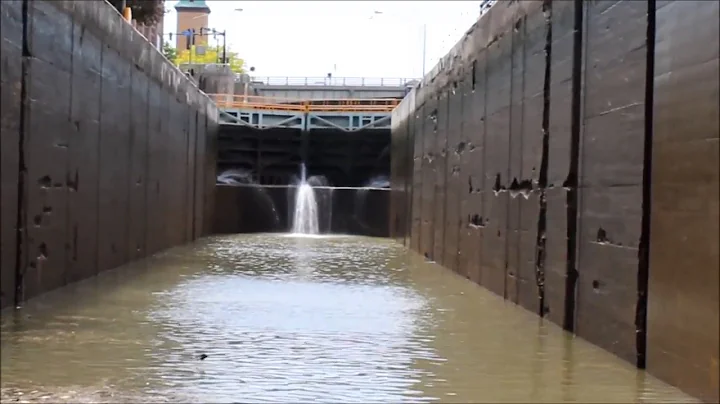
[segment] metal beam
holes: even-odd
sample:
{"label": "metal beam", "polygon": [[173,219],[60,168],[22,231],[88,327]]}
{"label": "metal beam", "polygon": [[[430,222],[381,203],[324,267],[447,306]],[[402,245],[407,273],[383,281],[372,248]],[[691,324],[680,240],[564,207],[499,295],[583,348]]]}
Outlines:
{"label": "metal beam", "polygon": [[321,129],[333,129],[345,132],[353,132],[370,129],[390,129],[391,112],[337,112],[333,111],[325,112],[320,111],[314,112],[297,112],[277,110],[261,110],[249,109],[245,110],[237,109],[220,110],[221,123],[225,124],[243,126],[264,130],[278,128],[287,128],[300,129],[304,132]]}

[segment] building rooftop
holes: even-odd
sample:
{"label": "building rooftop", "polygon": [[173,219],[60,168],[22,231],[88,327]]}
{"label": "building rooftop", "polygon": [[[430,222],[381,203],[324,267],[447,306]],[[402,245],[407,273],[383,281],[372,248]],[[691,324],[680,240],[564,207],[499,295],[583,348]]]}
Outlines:
{"label": "building rooftop", "polygon": [[176,3],[175,8],[177,11],[181,11],[185,10],[190,11],[201,11],[203,10],[210,14],[210,9],[205,0],[180,0]]}

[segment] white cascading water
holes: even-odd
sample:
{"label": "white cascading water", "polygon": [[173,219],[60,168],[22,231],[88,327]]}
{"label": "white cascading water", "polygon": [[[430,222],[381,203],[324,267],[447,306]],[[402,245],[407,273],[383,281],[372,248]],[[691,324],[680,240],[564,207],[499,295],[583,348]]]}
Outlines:
{"label": "white cascading water", "polygon": [[306,176],[306,169],[304,163],[301,168],[301,180],[296,192],[295,201],[295,206],[292,232],[295,234],[304,234],[315,235],[319,234],[318,206],[313,188],[307,181]]}

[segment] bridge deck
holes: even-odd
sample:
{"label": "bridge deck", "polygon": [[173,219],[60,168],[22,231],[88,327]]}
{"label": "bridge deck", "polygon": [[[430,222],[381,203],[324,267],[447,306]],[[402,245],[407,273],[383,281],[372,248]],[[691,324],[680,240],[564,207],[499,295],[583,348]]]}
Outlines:
{"label": "bridge deck", "polygon": [[221,110],[221,124],[248,126],[260,129],[283,128],[291,128],[306,131],[317,129],[334,129],[347,132],[370,129],[389,129],[391,112],[399,103],[399,99],[345,99],[323,100],[291,99],[257,96],[218,94],[209,94]]}
{"label": "bridge deck", "polygon": [[[296,98],[307,99],[367,99],[390,98],[403,98],[412,87],[420,81],[416,78],[348,77],[247,77],[241,79],[248,81],[249,94],[270,97]],[[237,89],[235,93],[241,93]]]}

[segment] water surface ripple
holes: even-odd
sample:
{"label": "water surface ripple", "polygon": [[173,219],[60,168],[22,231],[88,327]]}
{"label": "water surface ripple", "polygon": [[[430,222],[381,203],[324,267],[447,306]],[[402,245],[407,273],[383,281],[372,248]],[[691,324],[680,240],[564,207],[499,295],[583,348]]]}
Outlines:
{"label": "water surface ripple", "polygon": [[191,246],[180,247],[32,300],[20,310],[2,312],[2,401],[15,402],[378,402],[694,402],[691,398],[599,349],[435,265],[426,263],[391,240],[343,236],[292,237],[285,235],[240,235],[208,238]]}

